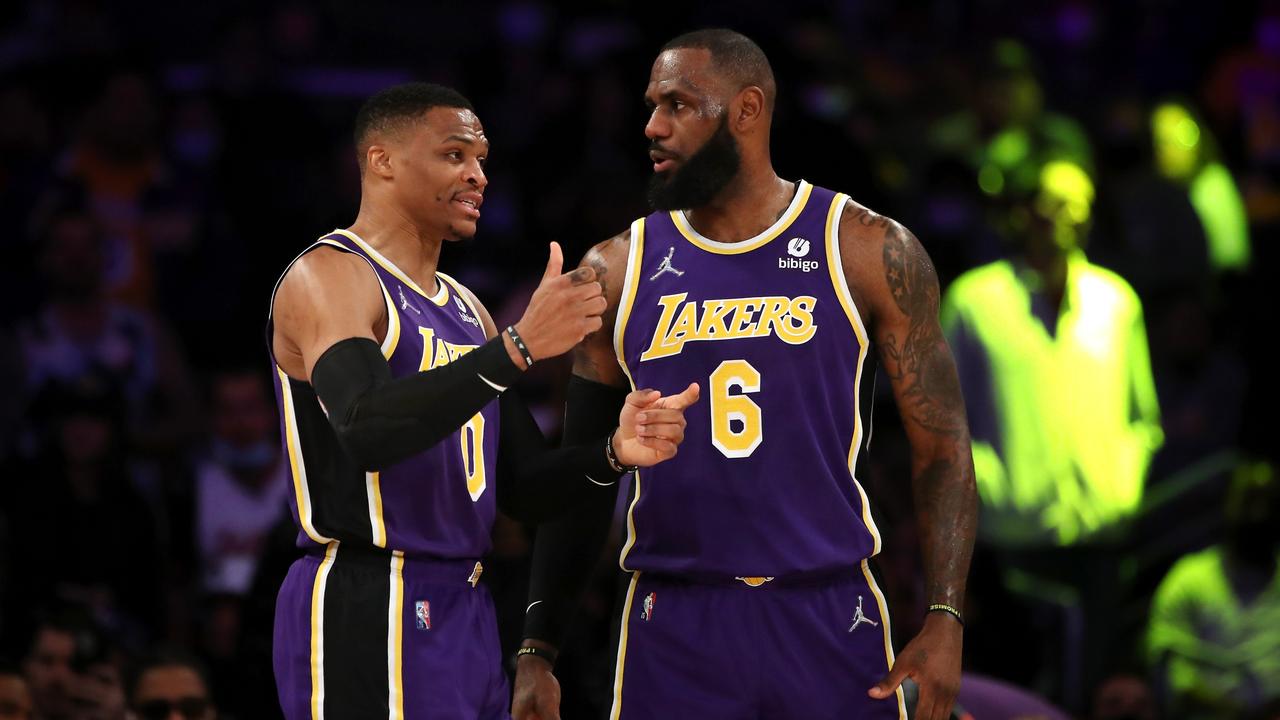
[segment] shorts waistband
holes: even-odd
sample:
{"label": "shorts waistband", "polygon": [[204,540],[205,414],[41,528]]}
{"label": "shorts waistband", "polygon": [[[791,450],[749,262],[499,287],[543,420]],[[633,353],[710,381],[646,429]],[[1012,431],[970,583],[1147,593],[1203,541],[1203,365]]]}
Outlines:
{"label": "shorts waistband", "polygon": [[735,587],[749,589],[814,587],[849,581],[864,580],[861,563],[849,567],[788,574],[784,576],[729,576],[692,574],[676,574],[653,571],[639,571],[646,579],[671,584],[730,588]]}
{"label": "shorts waistband", "polygon": [[380,548],[334,542],[328,545],[308,548],[305,555],[321,560],[333,549],[335,564],[355,564],[386,571],[392,566],[392,560],[398,560],[400,574],[410,580],[450,585],[466,583],[475,588],[483,571],[483,566],[479,558],[444,558],[422,555],[407,555],[401,552]]}

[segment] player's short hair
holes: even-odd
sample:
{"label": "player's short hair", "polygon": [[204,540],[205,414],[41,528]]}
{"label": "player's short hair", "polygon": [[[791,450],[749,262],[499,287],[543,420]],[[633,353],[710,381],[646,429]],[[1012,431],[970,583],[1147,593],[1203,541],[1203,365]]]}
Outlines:
{"label": "player's short hair", "polygon": [[354,139],[358,162],[362,172],[365,166],[367,150],[373,135],[380,133],[393,132],[409,122],[421,119],[424,113],[435,107],[442,107],[474,110],[469,100],[452,88],[431,83],[411,82],[390,87],[378,92],[365,101],[355,117]]}
{"label": "player's short hair", "polygon": [[771,66],[764,52],[754,41],[742,34],[728,28],[709,28],[683,34],[671,40],[662,47],[661,51],[680,49],[704,49],[709,51],[714,69],[735,84],[737,90],[754,85],[763,90],[768,108],[773,109],[776,93],[776,84]]}

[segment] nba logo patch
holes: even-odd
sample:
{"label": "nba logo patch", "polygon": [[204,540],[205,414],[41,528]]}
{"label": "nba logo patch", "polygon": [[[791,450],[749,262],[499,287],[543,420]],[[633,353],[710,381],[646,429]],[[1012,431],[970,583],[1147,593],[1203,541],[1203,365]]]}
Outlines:
{"label": "nba logo patch", "polygon": [[427,630],[431,629],[431,623],[429,601],[424,600],[415,602],[415,616],[417,629],[422,630]]}
{"label": "nba logo patch", "polygon": [[651,620],[656,600],[656,593],[652,592],[644,598],[642,605],[642,619],[646,621]]}

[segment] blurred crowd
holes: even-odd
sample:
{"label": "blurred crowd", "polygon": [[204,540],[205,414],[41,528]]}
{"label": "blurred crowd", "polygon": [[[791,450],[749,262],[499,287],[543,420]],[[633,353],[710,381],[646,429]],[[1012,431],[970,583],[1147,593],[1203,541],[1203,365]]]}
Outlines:
{"label": "blurred crowd", "polygon": [[[484,216],[477,239],[445,248],[442,267],[476,291],[501,326],[517,318],[537,280],[547,241],[560,240],[570,262],[647,211],[643,92],[652,58],[667,39],[695,27],[730,25],[762,44],[779,80],[772,153],[780,175],[837,189],[909,226],[931,254],[943,284],[943,319],[967,401],[984,516],[966,606],[966,701],[976,717],[984,702],[1045,700],[1079,718],[1280,718],[1280,495],[1273,416],[1278,398],[1269,346],[1279,295],[1269,283],[1280,235],[1280,2],[1060,1],[706,3],[674,7],[616,1],[582,14],[543,0],[447,3],[244,1],[196,5],[135,0],[20,0],[0,6],[0,253],[0,485],[0,718],[268,718],[278,716],[269,662],[274,595],[295,552],[264,333],[268,298],[279,272],[310,240],[354,220],[360,188],[350,133],[356,108],[372,92],[412,78],[454,85],[472,100],[492,143]],[[906,448],[886,382],[879,382],[866,485],[886,540],[879,566],[900,641],[919,630],[924,599]],[[616,564],[605,556],[559,664],[566,718],[596,717],[608,705]],[[486,569],[506,648],[519,644],[532,529],[500,518]],[[567,363],[540,363],[520,387],[549,436],[558,434]]]}

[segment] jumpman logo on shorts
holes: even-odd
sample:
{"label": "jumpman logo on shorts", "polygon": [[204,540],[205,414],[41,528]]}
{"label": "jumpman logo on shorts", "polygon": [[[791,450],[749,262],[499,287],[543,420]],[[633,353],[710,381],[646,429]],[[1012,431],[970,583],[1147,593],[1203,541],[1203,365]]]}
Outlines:
{"label": "jumpman logo on shorts", "polygon": [[684,275],[684,271],[676,269],[671,262],[674,252],[674,246],[671,246],[667,254],[660,264],[658,271],[650,277],[651,281],[655,280],[660,276],[667,272],[680,276]]}
{"label": "jumpman logo on shorts", "polygon": [[851,632],[863,623],[867,623],[873,626],[878,626],[878,622],[871,619],[865,616],[863,610],[863,597],[859,595],[857,608],[852,620],[852,624],[847,631]]}

